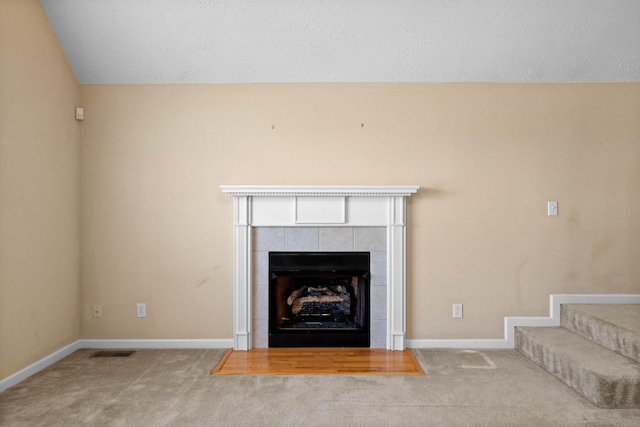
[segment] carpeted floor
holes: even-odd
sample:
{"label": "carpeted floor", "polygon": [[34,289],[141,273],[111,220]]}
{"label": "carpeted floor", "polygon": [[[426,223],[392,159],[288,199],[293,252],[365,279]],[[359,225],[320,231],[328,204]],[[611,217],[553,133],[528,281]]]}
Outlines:
{"label": "carpeted floor", "polygon": [[0,426],[69,426],[80,425],[103,426],[262,426],[289,425],[338,426],[601,426],[640,426],[640,409],[599,409],[552,376],[513,350],[476,351],[452,350],[413,350],[426,373],[424,377],[304,376],[214,376],[208,375],[226,350],[140,350],[128,358],[89,358],[96,350],[81,350],[0,394]]}

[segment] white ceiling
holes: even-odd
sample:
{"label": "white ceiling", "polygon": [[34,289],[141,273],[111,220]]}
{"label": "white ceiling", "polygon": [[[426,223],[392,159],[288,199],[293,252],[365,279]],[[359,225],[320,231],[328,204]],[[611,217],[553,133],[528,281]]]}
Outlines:
{"label": "white ceiling", "polygon": [[640,81],[640,0],[40,0],[80,84],[91,84],[291,82],[519,82]]}

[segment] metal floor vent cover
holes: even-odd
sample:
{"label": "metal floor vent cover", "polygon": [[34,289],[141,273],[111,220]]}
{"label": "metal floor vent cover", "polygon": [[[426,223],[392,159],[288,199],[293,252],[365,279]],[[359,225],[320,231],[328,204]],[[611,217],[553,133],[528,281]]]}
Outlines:
{"label": "metal floor vent cover", "polygon": [[96,357],[128,357],[132,354],[136,352],[134,351],[100,351],[95,353],[91,356],[89,356],[93,358]]}

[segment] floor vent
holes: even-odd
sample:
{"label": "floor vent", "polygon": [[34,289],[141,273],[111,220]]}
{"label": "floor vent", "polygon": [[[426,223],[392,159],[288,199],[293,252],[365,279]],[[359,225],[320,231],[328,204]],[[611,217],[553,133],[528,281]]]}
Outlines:
{"label": "floor vent", "polygon": [[132,354],[136,352],[134,351],[100,351],[95,353],[90,357],[128,357]]}

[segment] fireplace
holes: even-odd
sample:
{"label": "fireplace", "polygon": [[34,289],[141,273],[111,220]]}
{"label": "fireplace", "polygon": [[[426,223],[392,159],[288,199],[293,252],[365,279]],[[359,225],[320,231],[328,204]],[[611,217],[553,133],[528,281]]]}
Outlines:
{"label": "fireplace", "polygon": [[[233,197],[233,335],[234,350],[248,350],[253,347],[256,334],[260,335],[262,328],[254,329],[254,314],[261,306],[261,293],[254,293],[254,272],[252,240],[253,230],[259,228],[281,227],[285,230],[298,230],[305,227],[318,227],[322,229],[353,227],[355,231],[360,227],[384,227],[386,231],[386,270],[384,284],[386,306],[383,324],[383,346],[390,350],[405,350],[406,332],[406,199],[418,191],[419,186],[316,186],[262,185],[221,185],[222,191]],[[379,331],[380,320],[370,320],[372,330]],[[266,325],[263,333],[268,334]],[[374,303],[380,299],[373,298]]]}
{"label": "fireplace", "polygon": [[366,252],[269,252],[269,347],[370,347],[370,254]]}

